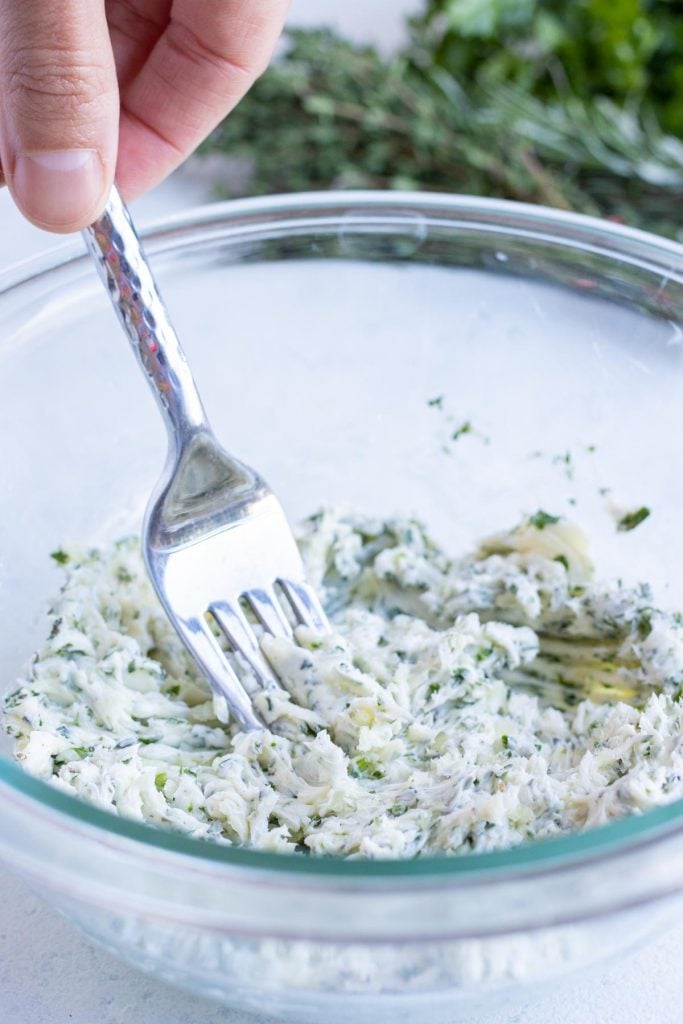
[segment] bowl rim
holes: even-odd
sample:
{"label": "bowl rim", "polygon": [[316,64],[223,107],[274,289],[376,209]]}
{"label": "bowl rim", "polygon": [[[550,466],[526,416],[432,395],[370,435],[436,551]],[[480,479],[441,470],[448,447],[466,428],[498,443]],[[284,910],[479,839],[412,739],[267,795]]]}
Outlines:
{"label": "bowl rim", "polygon": [[[75,824],[84,834],[100,832],[162,851],[222,865],[270,872],[335,878],[450,879],[462,881],[491,873],[497,876],[539,874],[629,850],[650,845],[683,830],[683,799],[579,833],[525,843],[502,851],[428,855],[408,860],[385,859],[357,860],[269,852],[209,842],[127,819],[90,805],[25,772],[7,758],[0,755],[0,796],[5,787],[28,808],[34,800],[45,810]],[[224,229],[226,238],[240,229],[274,226],[278,218],[310,216],[331,223],[355,215],[377,215],[387,228],[396,217],[400,221],[419,213],[454,217],[482,232],[498,230],[512,236],[545,239],[567,247],[598,251],[618,262],[636,263],[666,273],[667,279],[683,283],[683,244],[616,223],[566,211],[512,201],[436,193],[378,191],[334,191],[278,195],[211,203],[152,221],[140,230],[150,252],[174,251],[194,230],[212,226]],[[0,274],[0,298],[73,264],[88,264],[83,245],[72,241],[21,262]]]}

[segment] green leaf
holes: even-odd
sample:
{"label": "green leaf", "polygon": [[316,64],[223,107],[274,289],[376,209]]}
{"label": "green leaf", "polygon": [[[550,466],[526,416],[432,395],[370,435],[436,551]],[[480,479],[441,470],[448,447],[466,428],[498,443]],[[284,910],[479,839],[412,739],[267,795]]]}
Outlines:
{"label": "green leaf", "polygon": [[453,441],[457,441],[461,437],[472,432],[472,426],[469,421],[465,421],[463,424],[452,433],[451,438]]}
{"label": "green leaf", "polygon": [[56,564],[61,565],[66,565],[70,560],[70,556],[63,550],[59,549],[51,553],[50,557],[54,560]]}
{"label": "green leaf", "polygon": [[634,529],[644,521],[651,515],[650,508],[643,506],[638,509],[624,515],[618,522],[618,530],[622,532],[630,531]]}
{"label": "green leaf", "polygon": [[538,510],[534,515],[529,518],[529,524],[539,530],[541,530],[550,525],[553,525],[559,522],[561,517],[552,515],[542,510]]}
{"label": "green leaf", "polygon": [[374,763],[363,757],[358,757],[355,762],[355,767],[357,774],[376,780],[384,777],[383,771],[377,767]]}

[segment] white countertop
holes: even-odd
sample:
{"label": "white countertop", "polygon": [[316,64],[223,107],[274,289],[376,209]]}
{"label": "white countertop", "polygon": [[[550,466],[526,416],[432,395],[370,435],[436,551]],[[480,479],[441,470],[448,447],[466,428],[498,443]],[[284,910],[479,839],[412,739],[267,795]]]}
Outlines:
{"label": "white countertop", "polygon": [[[174,989],[141,974],[86,941],[76,930],[0,867],[0,1021],[15,1024],[244,1024],[251,1019]],[[565,981],[555,992],[534,1001],[502,1024],[675,1024],[682,1019],[681,949],[683,945],[683,923],[638,953],[603,968],[596,978]],[[371,17],[366,6],[341,6],[334,0],[296,0],[292,8],[296,21],[332,20],[360,38],[375,34],[387,47],[398,38],[395,9],[416,7],[415,0],[373,0]],[[5,190],[0,191],[0,269],[61,242],[25,223],[15,211]],[[136,205],[140,223],[201,202],[206,198],[201,184],[185,173],[175,177]]]}

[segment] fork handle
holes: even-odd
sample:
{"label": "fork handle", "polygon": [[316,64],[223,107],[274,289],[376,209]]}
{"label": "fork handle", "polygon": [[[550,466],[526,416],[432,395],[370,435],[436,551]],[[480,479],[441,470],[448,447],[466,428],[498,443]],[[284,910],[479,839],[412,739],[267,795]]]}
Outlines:
{"label": "fork handle", "polygon": [[106,207],[100,218],[82,232],[88,249],[93,257],[116,312],[164,415],[172,444],[178,451],[192,434],[208,428],[207,418],[193,378],[126,205],[114,185]]}

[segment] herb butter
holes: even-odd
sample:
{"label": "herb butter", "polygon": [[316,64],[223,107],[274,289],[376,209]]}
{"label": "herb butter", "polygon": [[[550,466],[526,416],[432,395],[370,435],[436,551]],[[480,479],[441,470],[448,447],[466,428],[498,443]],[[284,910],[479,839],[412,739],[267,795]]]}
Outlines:
{"label": "herb butter", "polygon": [[53,611],[50,633],[17,689],[4,699],[3,726],[15,739],[15,755],[28,771],[104,809],[201,838],[270,850],[371,858],[491,850],[583,829],[683,797],[683,618],[657,610],[648,588],[595,581],[583,537],[574,526],[541,510],[514,530],[488,539],[473,553],[453,560],[435,545],[420,523],[322,511],[302,525],[300,544],[310,580],[325,599],[334,629],[328,636],[299,627],[295,641],[263,637],[263,646],[283,686],[254,692],[255,707],[273,731],[242,733],[227,717],[170,626],[148,582],[136,539],[124,540],[108,550],[56,552],[67,578]]}

